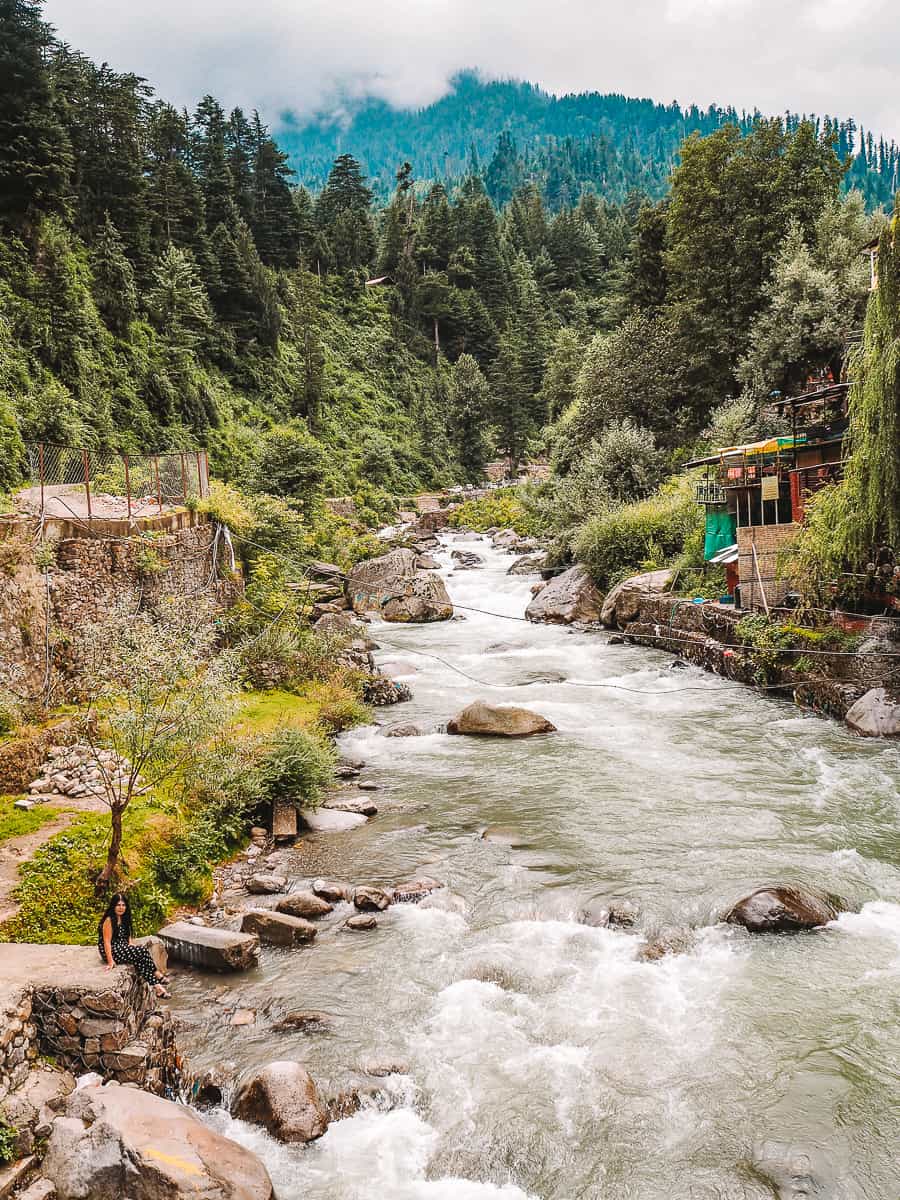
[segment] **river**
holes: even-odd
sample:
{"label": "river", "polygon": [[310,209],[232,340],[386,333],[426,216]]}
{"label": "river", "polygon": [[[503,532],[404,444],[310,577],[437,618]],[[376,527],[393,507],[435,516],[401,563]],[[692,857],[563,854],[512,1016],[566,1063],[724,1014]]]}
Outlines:
{"label": "river", "polygon": [[[526,705],[555,722],[558,734],[517,742],[440,735],[387,739],[373,726],[343,736],[341,750],[368,763],[367,777],[381,784],[378,818],[349,831],[310,833],[296,853],[298,877],[393,883],[427,873],[447,883],[425,906],[392,906],[368,935],[340,930],[341,912],[326,918],[314,948],[291,952],[265,949],[259,970],[232,982],[184,974],[177,979],[176,1008],[189,1019],[180,1041],[196,1065],[232,1060],[240,1067],[296,1056],[326,1090],[351,1084],[369,1059],[403,1067],[383,1081],[383,1097],[305,1148],[285,1147],[219,1111],[210,1120],[264,1157],[281,1200],[763,1200],[773,1197],[898,1200],[900,1184],[900,747],[855,738],[842,726],[693,669],[672,670],[671,655],[633,646],[608,646],[606,635],[522,622],[532,578],[506,575],[511,560],[475,537],[448,541],[439,559],[462,620],[425,626],[372,625],[379,660],[409,680],[413,702],[378,712],[382,723],[415,721],[433,729],[475,697]],[[797,881],[834,891],[853,908],[825,931],[792,937],[755,937],[716,921],[727,905],[761,884]],[[642,912],[636,932],[591,928],[576,921],[581,906],[593,896],[634,901]],[[292,1007],[325,1010],[334,1030],[316,1035],[274,1032],[265,1014]],[[673,928],[692,931],[687,951],[647,963],[636,957],[646,935]],[[215,1000],[259,1009],[255,1026],[234,1029],[216,1010]],[[474,550],[487,560],[484,568],[451,573],[450,549]]]}

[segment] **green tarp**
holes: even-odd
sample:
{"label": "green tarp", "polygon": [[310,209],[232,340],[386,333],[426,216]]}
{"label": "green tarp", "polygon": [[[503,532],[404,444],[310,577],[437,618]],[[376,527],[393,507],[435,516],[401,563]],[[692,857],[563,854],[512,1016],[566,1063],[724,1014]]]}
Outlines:
{"label": "green tarp", "polygon": [[734,517],[723,508],[709,507],[706,513],[706,519],[704,553],[704,560],[708,561],[721,550],[735,543],[735,524]]}

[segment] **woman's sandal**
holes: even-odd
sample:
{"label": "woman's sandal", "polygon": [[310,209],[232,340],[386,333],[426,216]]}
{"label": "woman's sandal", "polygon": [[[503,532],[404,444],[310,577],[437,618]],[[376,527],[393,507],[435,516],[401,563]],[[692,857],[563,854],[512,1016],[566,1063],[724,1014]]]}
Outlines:
{"label": "woman's sandal", "polygon": [[158,999],[171,999],[171,993],[161,984],[157,984],[155,987],[155,993]]}

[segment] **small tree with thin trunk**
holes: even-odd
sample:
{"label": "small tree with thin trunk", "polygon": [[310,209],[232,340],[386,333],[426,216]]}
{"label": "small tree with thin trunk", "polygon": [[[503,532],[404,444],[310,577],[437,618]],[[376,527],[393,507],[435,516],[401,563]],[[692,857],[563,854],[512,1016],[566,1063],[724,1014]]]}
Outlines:
{"label": "small tree with thin trunk", "polygon": [[179,610],[174,606],[161,614],[136,614],[120,610],[88,629],[83,650],[85,708],[81,722],[82,737],[90,750],[90,763],[100,773],[97,788],[111,815],[111,834],[106,862],[97,879],[98,893],[107,889],[117,870],[123,838],[123,817],[135,795],[151,789],[191,767],[212,736],[228,717],[236,674],[230,655],[212,656],[214,631],[208,610]]}

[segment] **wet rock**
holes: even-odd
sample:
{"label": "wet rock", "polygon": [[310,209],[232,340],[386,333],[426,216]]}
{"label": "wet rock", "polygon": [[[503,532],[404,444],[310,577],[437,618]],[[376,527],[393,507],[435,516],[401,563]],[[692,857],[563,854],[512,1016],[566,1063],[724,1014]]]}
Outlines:
{"label": "wet rock", "polygon": [[231,1107],[232,1116],[263,1127],[276,1139],[289,1143],[304,1143],[317,1139],[325,1133],[328,1123],[327,1113],[314,1082],[302,1065],[292,1061],[276,1061],[256,1071],[238,1085]]}
{"label": "wet rock", "polygon": [[159,931],[159,937],[165,945],[170,958],[210,970],[225,972],[244,970],[256,965],[258,957],[259,938],[250,934],[205,927],[196,927],[183,922],[175,922]]}
{"label": "wet rock", "polygon": [[369,931],[375,929],[378,923],[376,917],[371,913],[361,913],[348,918],[345,922],[343,927],[352,931]]}
{"label": "wet rock", "polygon": [[424,736],[426,732],[422,726],[414,723],[403,723],[386,727],[381,730],[382,736],[393,738],[396,737],[415,737]]}
{"label": "wet rock", "polygon": [[670,570],[659,570],[630,577],[614,586],[604,599],[600,615],[600,622],[607,627],[624,629],[625,625],[637,619],[640,613],[642,601],[648,596],[668,590],[674,577],[674,572]]}
{"label": "wet rock", "polygon": [[284,1015],[273,1028],[280,1031],[294,1030],[306,1033],[310,1033],[330,1031],[333,1027],[333,1020],[328,1014],[314,1010],[291,1010]]}
{"label": "wet rock", "polygon": [[884,687],[871,688],[851,706],[845,718],[847,725],[857,734],[867,737],[900,737],[900,699],[891,698]]}
{"label": "wet rock", "polygon": [[312,941],[316,936],[316,927],[310,922],[304,919],[262,909],[254,909],[246,912],[243,916],[241,926],[242,932],[256,934],[262,942],[277,945],[290,947]]}
{"label": "wet rock", "polygon": [[613,634],[607,638],[607,645],[615,646],[625,644],[625,638],[620,634]]}
{"label": "wet rock", "polygon": [[383,604],[382,615],[387,622],[402,623],[424,623],[448,620],[453,617],[453,606],[443,581],[438,575],[417,575],[405,588],[404,594],[392,596]]}
{"label": "wet rock", "polygon": [[276,903],[275,908],[276,912],[312,921],[333,911],[333,905],[312,891],[302,890],[290,894]]}
{"label": "wet rock", "polygon": [[533,597],[538,595],[547,588],[547,581],[539,581],[530,586],[530,593]]}
{"label": "wet rock", "polygon": [[345,611],[325,613],[315,622],[314,627],[317,633],[339,637],[365,637],[365,626],[350,613]]}
{"label": "wet rock", "polygon": [[362,1098],[358,1089],[345,1089],[333,1097],[329,1097],[325,1103],[329,1121],[332,1122],[345,1119],[356,1114],[362,1108]]}
{"label": "wet rock", "polygon": [[189,1090],[191,1103],[197,1107],[217,1107],[221,1105],[227,1092],[232,1086],[234,1079],[234,1070],[233,1065],[222,1065],[209,1068],[192,1080]]}
{"label": "wet rock", "polygon": [[259,873],[251,876],[247,883],[247,890],[254,894],[274,894],[285,890],[287,883],[286,877],[281,875],[266,873]]}
{"label": "wet rock", "polygon": [[728,923],[741,925],[752,933],[768,933],[791,932],[814,929],[834,920],[842,909],[842,903],[838,898],[825,895],[803,887],[785,886],[761,888],[740,900],[724,915],[723,920]]}
{"label": "wet rock", "polygon": [[451,557],[457,565],[457,569],[474,569],[482,566],[484,562],[484,558],[476,553],[467,551],[455,550],[451,553]]}
{"label": "wet rock", "polygon": [[391,904],[391,896],[386,890],[372,886],[360,886],[355,889],[353,900],[354,906],[361,911],[383,911]]}
{"label": "wet rock", "polygon": [[377,816],[378,808],[372,801],[364,799],[350,800],[336,800],[327,802],[323,807],[330,810],[355,814],[367,817]]}
{"label": "wet rock", "polygon": [[556,727],[544,717],[520,707],[493,705],[483,701],[475,701],[453,717],[447,724],[447,733],[456,735],[522,737],[557,731]]}
{"label": "wet rock", "polygon": [[392,892],[392,904],[418,904],[430,894],[444,887],[442,883],[428,877],[422,877],[396,885]]}
{"label": "wet rock", "polygon": [[525,575],[538,573],[544,565],[546,560],[546,552],[540,552],[536,554],[524,555],[516,559],[510,566],[507,571],[507,575]]}
{"label": "wet rock", "polygon": [[412,691],[406,683],[389,678],[380,673],[372,676],[363,683],[363,699],[367,704],[377,707],[382,707],[412,700]]}
{"label": "wet rock", "polygon": [[360,1065],[361,1072],[367,1075],[380,1078],[395,1074],[405,1075],[409,1073],[409,1065],[405,1062],[397,1060],[371,1058],[363,1061]]}
{"label": "wet rock", "polygon": [[129,1086],[81,1087],[68,1098],[62,1115],[55,1120],[41,1172],[54,1184],[60,1200],[196,1200],[273,1200],[274,1194],[270,1178],[262,1162],[250,1151],[213,1131],[191,1109]]}
{"label": "wet rock", "polygon": [[632,928],[636,923],[640,914],[639,906],[631,900],[610,901],[602,897],[596,897],[589,900],[579,914],[579,922],[590,927],[603,928]]}
{"label": "wet rock", "polygon": [[657,961],[667,956],[686,953],[693,945],[695,936],[692,930],[675,929],[664,931],[649,938],[637,954],[638,961],[647,962]]}
{"label": "wet rock", "polygon": [[584,566],[576,565],[552,580],[533,598],[526,610],[525,615],[528,620],[541,623],[570,624],[574,622],[592,622],[599,619],[602,602],[602,596]]}
{"label": "wet rock", "polygon": [[520,540],[519,536],[513,529],[504,529],[493,535],[492,540],[492,544],[495,548],[502,549],[511,549],[517,546]]}
{"label": "wet rock", "polygon": [[311,888],[313,894],[333,904],[351,900],[353,895],[353,887],[346,883],[326,880],[319,878],[312,883]]}

